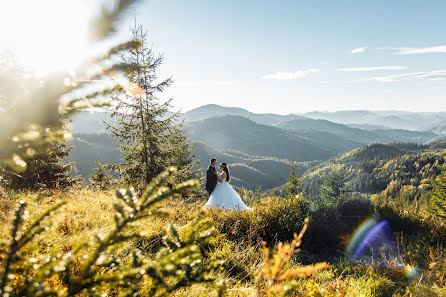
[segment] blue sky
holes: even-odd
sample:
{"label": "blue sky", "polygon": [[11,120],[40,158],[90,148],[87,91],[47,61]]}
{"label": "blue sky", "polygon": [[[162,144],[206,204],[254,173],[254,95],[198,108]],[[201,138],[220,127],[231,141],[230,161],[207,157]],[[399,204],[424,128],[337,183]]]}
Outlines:
{"label": "blue sky", "polygon": [[[296,113],[317,110],[366,109],[380,110],[391,109],[418,111],[446,111],[446,41],[446,1],[268,1],[150,0],[137,6],[136,17],[148,30],[155,50],[164,53],[165,62],[160,72],[162,76],[172,75],[176,83],[166,94],[174,97],[175,105],[184,111],[208,103],[243,107],[255,112]],[[129,18],[125,24],[130,24],[133,20]]]}
{"label": "blue sky", "polygon": [[[446,17],[446,0],[409,0],[365,1],[327,0],[323,1],[209,0],[144,0],[129,11],[129,16],[122,21],[122,26],[115,41],[131,38],[128,28],[134,22],[133,14],[148,31],[155,51],[164,53],[165,61],[159,72],[161,77],[173,76],[175,83],[164,95],[173,97],[175,107],[185,111],[209,103],[242,107],[254,112],[297,113],[319,110],[326,111],[360,109],[385,110],[391,109],[415,111],[446,111]],[[42,75],[58,69],[69,69],[86,58],[91,51],[87,39],[88,19],[96,10],[98,1],[88,0],[76,1],[66,0],[14,0],[0,3],[0,51],[7,49],[21,62]],[[115,1],[102,0],[111,4]]]}

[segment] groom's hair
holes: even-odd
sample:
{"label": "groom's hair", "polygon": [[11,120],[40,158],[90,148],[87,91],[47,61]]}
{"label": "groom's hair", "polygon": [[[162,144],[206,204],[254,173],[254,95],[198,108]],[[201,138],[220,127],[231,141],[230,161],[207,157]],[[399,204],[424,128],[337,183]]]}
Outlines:
{"label": "groom's hair", "polygon": [[216,162],[216,159],[215,158],[211,158],[210,161],[211,165],[213,162]]}

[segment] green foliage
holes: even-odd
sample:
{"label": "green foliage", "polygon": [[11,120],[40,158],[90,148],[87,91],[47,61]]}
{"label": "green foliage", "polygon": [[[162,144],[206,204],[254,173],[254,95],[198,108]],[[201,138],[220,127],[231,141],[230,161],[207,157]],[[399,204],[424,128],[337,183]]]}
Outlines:
{"label": "green foliage", "polygon": [[295,196],[300,193],[301,193],[302,187],[300,178],[298,176],[297,170],[298,164],[294,161],[290,163],[290,170],[285,188],[285,189],[289,196]]}
{"label": "green foliage", "polygon": [[338,170],[333,170],[327,174],[327,175],[323,180],[320,190],[321,197],[324,202],[333,205],[338,205],[341,201],[346,200],[349,196],[351,192],[351,187],[347,182],[347,178]]}
{"label": "green foliage", "polygon": [[201,249],[201,247],[209,243],[216,232],[214,227],[211,226],[210,219],[202,219],[200,214],[185,228],[182,239],[173,225],[169,225],[167,235],[163,237],[164,246],[156,255],[153,261],[152,270],[147,272],[152,277],[151,288],[145,293],[150,296],[164,296],[176,290],[181,287],[188,286],[193,283],[206,282],[214,281],[206,275],[219,265],[220,261],[212,262],[206,264]]}
{"label": "green foliage", "polygon": [[133,41],[139,44],[138,48],[130,49],[121,55],[121,65],[133,65],[133,70],[125,72],[125,79],[128,80],[126,95],[112,97],[112,117],[117,119],[116,126],[107,125],[114,137],[121,142],[120,149],[124,163],[110,165],[124,180],[126,184],[134,184],[138,192],[142,191],[151,180],[168,166],[178,166],[180,174],[176,178],[176,182],[181,182],[196,177],[196,173],[193,169],[194,165],[190,157],[191,151],[188,140],[183,134],[181,125],[175,122],[175,116],[168,116],[168,112],[171,106],[171,99],[161,103],[157,95],[171,85],[173,81],[169,78],[158,82],[157,70],[164,60],[162,56],[156,56],[148,42],[147,32],[143,31],[142,26],[131,28]]}
{"label": "green foliage", "polygon": [[53,142],[49,143],[45,150],[45,151],[29,155],[24,160],[27,165],[24,171],[17,173],[9,169],[5,169],[3,175],[4,181],[7,188],[18,189],[54,189],[65,188],[76,184],[77,179],[69,177],[68,175],[74,163],[63,163],[62,161],[68,156],[71,149],[67,149],[67,144],[63,141],[54,140]]}
{"label": "green foliage", "polygon": [[444,166],[442,173],[438,175],[433,183],[433,188],[430,197],[430,209],[433,214],[446,220],[446,166]]}
{"label": "green foliage", "polygon": [[96,161],[97,166],[99,167],[94,168],[95,173],[91,175],[89,179],[90,181],[91,186],[100,190],[105,190],[110,189],[112,185],[111,180],[112,176],[107,172],[103,165]]}

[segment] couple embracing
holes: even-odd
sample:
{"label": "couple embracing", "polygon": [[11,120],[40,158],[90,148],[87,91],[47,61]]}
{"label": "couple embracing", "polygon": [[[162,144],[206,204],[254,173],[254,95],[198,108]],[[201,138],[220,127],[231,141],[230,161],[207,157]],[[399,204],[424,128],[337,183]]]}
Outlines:
{"label": "couple embracing", "polygon": [[245,210],[251,210],[245,204],[237,193],[229,183],[231,178],[229,168],[226,163],[221,163],[219,167],[222,172],[217,172],[216,167],[217,161],[215,158],[211,158],[210,163],[206,175],[206,189],[209,195],[209,199],[205,205],[205,208],[210,207],[217,208],[230,209],[238,211]]}

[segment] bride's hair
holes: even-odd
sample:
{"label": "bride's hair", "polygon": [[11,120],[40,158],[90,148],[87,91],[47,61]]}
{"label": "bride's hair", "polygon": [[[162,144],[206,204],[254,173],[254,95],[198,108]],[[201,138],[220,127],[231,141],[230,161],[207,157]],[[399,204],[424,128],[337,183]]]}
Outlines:
{"label": "bride's hair", "polygon": [[226,172],[227,176],[226,177],[226,181],[229,182],[230,180],[230,173],[229,168],[226,163],[222,163],[221,162],[220,167],[223,167],[223,171]]}

